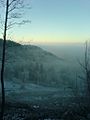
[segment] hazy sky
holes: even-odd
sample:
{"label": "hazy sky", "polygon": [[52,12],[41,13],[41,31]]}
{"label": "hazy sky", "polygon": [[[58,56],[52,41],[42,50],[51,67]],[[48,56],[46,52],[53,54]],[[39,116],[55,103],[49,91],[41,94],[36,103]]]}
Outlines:
{"label": "hazy sky", "polygon": [[[24,26],[18,28],[14,28],[14,32],[12,29],[13,33],[11,35],[13,39],[22,40],[28,41],[31,40],[34,42],[47,42],[45,43],[52,42],[83,42],[88,39],[90,39],[90,0],[32,0],[31,3],[32,9],[27,12],[26,15],[30,20],[31,18],[31,24],[28,24]],[[27,0],[29,1],[31,0]]]}

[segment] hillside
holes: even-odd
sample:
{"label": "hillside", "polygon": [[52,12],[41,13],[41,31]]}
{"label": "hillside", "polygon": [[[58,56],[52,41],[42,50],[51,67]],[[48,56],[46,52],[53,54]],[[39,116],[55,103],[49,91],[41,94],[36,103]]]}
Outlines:
{"label": "hillside", "polygon": [[[33,61],[42,62],[49,62],[47,61],[53,62],[54,60],[57,61],[62,60],[60,58],[49,52],[45,51],[39,47],[38,46],[30,45],[22,45],[18,43],[16,43],[12,41],[10,41],[8,40],[6,44],[6,51],[7,55],[6,58],[7,60],[12,62],[12,60],[13,58],[13,60],[17,60],[18,62],[20,56],[20,59],[25,60]],[[2,40],[0,40],[0,52],[2,48]],[[12,59],[11,58],[9,57],[12,57]]]}
{"label": "hillside", "polygon": [[[37,46],[31,45],[22,45],[18,43],[16,43],[12,41],[7,41],[6,48],[6,59],[5,76],[5,80],[11,80],[17,82],[21,84],[23,82],[29,82],[37,84],[49,85],[58,84],[60,81],[58,74],[57,76],[57,71],[63,62],[63,59],[62,59],[51,53],[44,50]],[[0,59],[1,61],[2,49],[2,40],[0,40]]]}
{"label": "hillside", "polygon": [[[28,120],[28,116],[33,118],[32,120],[39,118],[39,115],[41,118],[45,118],[45,115],[47,120],[52,117],[53,118],[59,118],[62,114],[62,119],[64,115],[69,116],[68,118],[73,115],[73,117],[76,110],[77,115],[81,116],[81,113],[78,105],[88,105],[89,102],[84,102],[84,99],[82,99],[86,93],[84,88],[81,84],[79,79],[77,77],[77,82],[76,79],[75,69],[71,69],[71,66],[66,66],[65,64],[69,63],[63,59],[62,59],[51,53],[44,50],[37,46],[31,45],[23,45],[16,43],[12,41],[7,41],[6,50],[5,72],[4,76],[5,84],[5,94],[7,106],[6,105],[5,115],[6,119],[10,119],[14,118],[16,120],[16,118],[21,120],[20,118],[22,117],[27,119]],[[0,59],[2,56],[2,40],[0,40]],[[0,94],[1,92],[1,84],[0,86]],[[0,95],[0,103],[1,101],[1,93]],[[29,111],[26,115],[26,110],[28,111]],[[79,96],[81,97],[78,99],[78,95]],[[85,104],[80,104],[80,103],[84,103]],[[77,104],[77,100],[79,101]],[[29,109],[27,110],[27,106]],[[1,63],[1,58],[0,61]]]}
{"label": "hillside", "polygon": [[[17,93],[20,94],[17,91],[21,92],[25,93],[25,91],[32,96],[34,92],[34,96],[35,94],[35,89],[37,90],[37,94],[42,96],[42,93],[47,95],[48,93],[52,96],[53,93],[57,98],[59,93],[62,97],[63,96],[63,92],[65,96],[72,95],[72,90],[74,93],[75,83],[75,75],[76,75],[73,71],[75,70],[70,69],[70,67],[69,66],[67,71],[67,66],[64,65],[66,64],[64,60],[51,53],[44,50],[37,46],[31,45],[23,45],[16,43],[12,41],[7,41],[6,50],[6,54],[5,71],[5,76],[4,74],[5,82],[5,88],[9,95],[10,94],[16,94],[17,97]],[[2,44],[2,40],[0,40],[0,56],[1,54]],[[59,91],[57,90],[60,89]],[[66,90],[66,94],[65,92]],[[40,92],[41,91],[43,92]]]}
{"label": "hillside", "polygon": [[[64,94],[63,93],[64,87],[66,87],[68,86],[66,81],[64,79],[65,74],[63,74],[61,75],[62,72],[60,72],[64,63],[63,59],[61,59],[53,54],[44,50],[37,46],[31,45],[23,45],[16,43],[12,41],[7,41],[6,48],[6,53],[5,72],[5,76],[4,74],[5,81],[5,85],[6,97],[8,101],[16,102],[23,102],[27,103],[32,101],[41,101],[51,99],[55,99],[55,100],[64,95],[67,96],[69,95],[68,93],[72,94],[72,93],[68,88],[68,91]],[[0,40],[0,56],[2,52],[2,40]],[[0,57],[1,59],[1,55]]]}

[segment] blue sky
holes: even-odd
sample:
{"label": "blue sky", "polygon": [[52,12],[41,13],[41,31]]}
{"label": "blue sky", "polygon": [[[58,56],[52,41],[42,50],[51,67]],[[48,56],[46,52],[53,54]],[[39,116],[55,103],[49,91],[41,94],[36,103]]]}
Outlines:
{"label": "blue sky", "polygon": [[[36,43],[38,42],[41,43],[57,43],[61,42],[66,43],[72,42],[70,43],[77,42],[83,42],[86,40],[90,39],[90,0],[32,0],[31,3],[31,5],[32,9],[27,12],[26,12],[25,16],[30,19],[31,19],[31,24],[28,24],[24,26],[15,28],[13,33],[12,36],[13,39],[20,41],[20,40],[31,41],[31,40]],[[29,3],[30,0],[28,0]]]}

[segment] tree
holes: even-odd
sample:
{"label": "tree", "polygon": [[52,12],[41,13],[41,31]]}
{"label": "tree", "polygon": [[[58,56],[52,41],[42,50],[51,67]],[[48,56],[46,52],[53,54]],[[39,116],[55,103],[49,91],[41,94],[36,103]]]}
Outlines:
{"label": "tree", "polygon": [[90,98],[90,57],[89,48],[89,44],[86,40],[85,46],[85,50],[84,61],[83,65],[80,61],[79,63],[83,69],[84,71],[84,76],[86,77],[82,77],[80,76],[78,77],[86,81],[87,94]]}
{"label": "tree", "polygon": [[87,85],[87,90],[89,91],[87,91],[90,98],[90,60],[89,56],[90,58],[89,51],[88,42],[86,42],[85,49],[85,64],[84,68],[85,70],[85,74]]}
{"label": "tree", "polygon": [[[8,30],[14,26],[12,25],[18,24],[16,25],[20,25],[30,22],[29,20],[22,20],[19,22],[18,23],[16,19],[19,18],[21,18],[22,12],[20,12],[20,9],[24,8],[24,4],[25,6],[24,1],[25,0],[1,0],[1,2],[3,6],[5,9],[5,17],[3,21],[4,21],[3,28],[4,28],[3,31],[3,47],[2,58],[1,73],[1,81],[2,93],[2,97],[1,112],[1,120],[3,120],[4,113],[5,101],[5,97],[4,82],[4,72],[5,64],[5,60],[6,52],[5,54],[6,48],[6,44],[7,34],[7,30]],[[19,13],[15,11],[19,10]]]}

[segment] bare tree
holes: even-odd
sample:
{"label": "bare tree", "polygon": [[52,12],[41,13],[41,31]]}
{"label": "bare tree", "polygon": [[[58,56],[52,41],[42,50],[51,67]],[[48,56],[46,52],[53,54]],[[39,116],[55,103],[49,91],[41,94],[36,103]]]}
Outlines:
{"label": "bare tree", "polygon": [[85,52],[84,59],[84,63],[82,63],[79,61],[80,66],[83,68],[84,73],[84,77],[79,76],[79,78],[86,81],[87,94],[90,98],[90,55],[89,51],[90,53],[89,48],[89,44],[86,40],[85,45]]}
{"label": "bare tree", "polygon": [[20,22],[17,21],[17,18],[22,18],[22,12],[20,12],[20,9],[22,9],[21,11],[23,10],[25,3],[24,5],[24,0],[1,0],[1,3],[2,5],[5,9],[5,17],[2,23],[3,29],[4,27],[3,32],[3,45],[2,58],[1,73],[1,81],[2,93],[2,97],[1,112],[1,120],[3,120],[4,113],[5,101],[5,96],[4,81],[4,73],[5,63],[5,59],[6,53],[5,55],[6,47],[7,32],[7,30],[8,30],[14,26],[12,25],[22,25],[31,21],[27,20],[23,20],[21,19],[21,21],[19,20]]}
{"label": "bare tree", "polygon": [[84,46],[86,46],[85,51],[85,65],[84,70],[85,68],[85,74],[87,85],[87,90],[89,91],[87,91],[90,97],[90,57],[89,59],[90,55],[89,57],[88,43],[86,41],[86,45]]}

